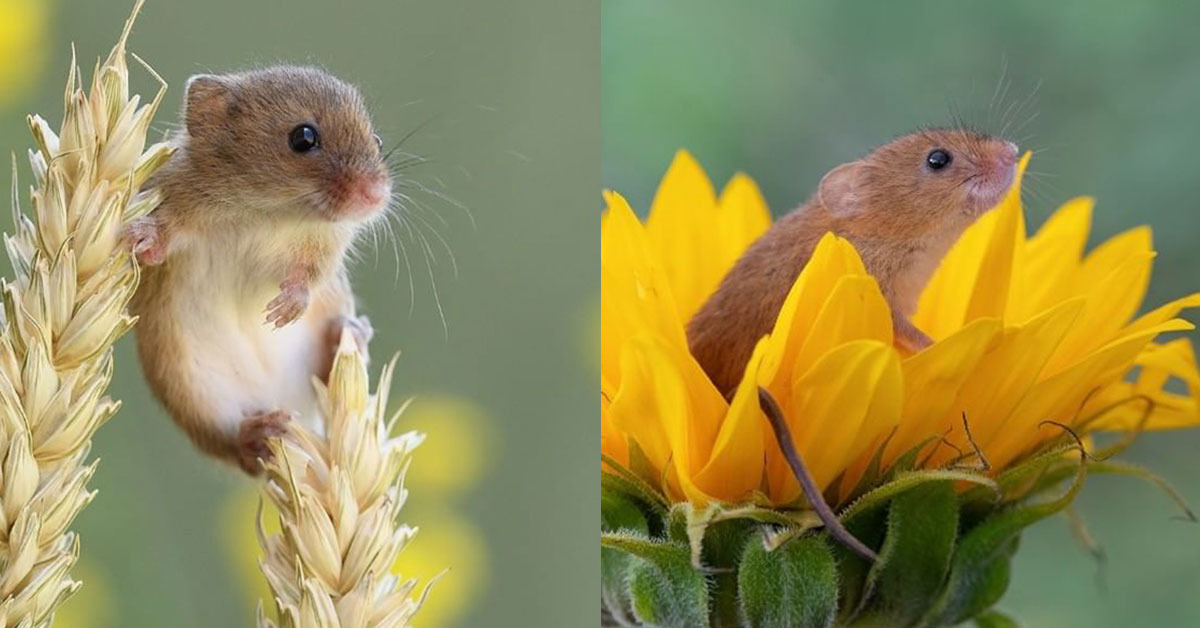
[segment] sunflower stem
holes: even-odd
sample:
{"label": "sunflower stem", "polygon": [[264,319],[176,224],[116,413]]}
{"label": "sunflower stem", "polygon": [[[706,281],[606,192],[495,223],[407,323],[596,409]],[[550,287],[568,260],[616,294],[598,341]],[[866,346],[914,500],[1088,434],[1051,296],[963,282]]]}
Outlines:
{"label": "sunflower stem", "polygon": [[793,444],[789,428],[780,408],[770,393],[763,387],[758,388],[760,406],[770,423],[777,441],[786,460],[810,504],[832,537],[856,553],[873,562],[877,560],[877,554],[850,533],[841,523],[824,498]]}

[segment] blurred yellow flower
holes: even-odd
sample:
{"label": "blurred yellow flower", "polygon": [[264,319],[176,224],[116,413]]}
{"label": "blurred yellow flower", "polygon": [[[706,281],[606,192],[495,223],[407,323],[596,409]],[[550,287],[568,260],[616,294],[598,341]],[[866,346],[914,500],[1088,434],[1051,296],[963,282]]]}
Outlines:
{"label": "blurred yellow flower", "polygon": [[[769,224],[768,210],[752,180],[738,174],[718,198],[704,172],[689,154],[680,152],[664,177],[644,225],[618,193],[608,193],[601,238],[601,451],[622,466],[644,466],[643,475],[662,478],[662,489],[672,500],[793,503],[801,493],[758,406],[757,389],[765,386],[784,409],[797,448],[824,493],[844,500],[879,451],[884,465],[926,443],[925,465],[943,465],[960,452],[934,444],[941,439],[968,453],[975,442],[995,473],[1063,432],[1043,422],[1070,424],[1075,431],[1155,429],[1197,425],[1200,376],[1188,341],[1153,342],[1159,333],[1192,329],[1192,324],[1174,317],[1184,308],[1200,306],[1200,295],[1187,296],[1134,319],[1144,297],[1153,256],[1148,228],[1126,231],[1084,254],[1093,201],[1082,197],[1065,203],[1034,236],[1026,236],[1019,179],[1006,199],[967,231],[931,279],[913,321],[937,342],[918,354],[903,358],[893,347],[889,308],[851,243],[828,233],[790,291],[772,332],[760,341],[734,396],[726,402],[688,352],[684,326],[742,252]],[[1186,395],[1166,390],[1173,377],[1187,385]]]}
{"label": "blurred yellow flower", "polygon": [[23,90],[28,88],[41,69],[44,61],[43,41],[45,34],[48,0],[0,0],[0,60],[5,60],[0,65],[0,108],[8,104]]}
{"label": "blurred yellow flower", "polygon": [[492,453],[488,445],[495,439],[484,411],[477,405],[464,399],[448,396],[422,396],[414,400],[401,416],[395,432],[415,431],[427,435],[421,446],[421,456],[414,458],[405,479],[411,491],[410,499],[418,501],[431,498],[441,501],[475,486],[480,480]]}
{"label": "blurred yellow flower", "polygon": [[422,605],[418,621],[421,628],[435,628],[458,625],[483,592],[488,578],[488,553],[485,539],[479,528],[463,516],[438,506],[429,506],[412,515],[412,521],[420,526],[419,534],[405,549],[403,556],[396,562],[393,572],[406,578],[415,578],[422,582],[436,581],[428,597]]}
{"label": "blurred yellow flower", "polygon": [[54,625],[64,628],[103,628],[114,625],[113,594],[106,585],[103,572],[94,564],[83,557],[73,570],[73,576],[85,584],[55,612]]}

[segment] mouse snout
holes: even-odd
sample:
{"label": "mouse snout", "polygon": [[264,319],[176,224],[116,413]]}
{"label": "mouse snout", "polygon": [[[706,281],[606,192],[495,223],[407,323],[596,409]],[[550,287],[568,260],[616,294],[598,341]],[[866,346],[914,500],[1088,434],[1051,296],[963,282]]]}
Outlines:
{"label": "mouse snout", "polygon": [[353,189],[353,195],[357,201],[369,206],[377,206],[382,204],[387,201],[391,193],[391,186],[389,181],[378,179],[372,179],[359,182]]}
{"label": "mouse snout", "polygon": [[1003,161],[1013,164],[1017,163],[1019,155],[1019,147],[1014,142],[1008,141],[1003,141],[1002,158]]}
{"label": "mouse snout", "polygon": [[1015,180],[1016,168],[1019,158],[1019,148],[1014,142],[1001,140],[991,145],[990,154],[980,161],[978,175],[969,187],[971,213],[986,211],[1001,201]]}
{"label": "mouse snout", "polygon": [[385,208],[391,196],[392,188],[390,178],[384,173],[360,173],[344,172],[329,183],[329,218],[336,220],[359,220],[368,218]]}

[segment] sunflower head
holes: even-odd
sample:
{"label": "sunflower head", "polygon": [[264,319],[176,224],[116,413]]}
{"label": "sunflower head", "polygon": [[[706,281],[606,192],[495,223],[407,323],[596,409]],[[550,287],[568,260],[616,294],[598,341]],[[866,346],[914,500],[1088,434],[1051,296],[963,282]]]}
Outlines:
{"label": "sunflower head", "polygon": [[[1006,587],[1008,562],[1021,529],[1066,507],[1090,472],[1135,472],[1109,459],[1142,431],[1196,425],[1200,377],[1189,340],[1158,341],[1159,335],[1193,328],[1176,314],[1200,303],[1200,295],[1187,296],[1138,316],[1153,260],[1149,229],[1136,227],[1085,253],[1093,202],[1085,197],[1066,202],[1034,235],[1026,234],[1019,183],[1028,155],[1019,162],[1009,186],[999,166],[985,185],[1005,187],[1004,198],[956,241],[922,293],[912,321],[935,342],[912,356],[893,348],[891,310],[851,241],[827,233],[792,286],[770,332],[759,341],[732,395],[721,395],[689,352],[685,326],[747,246],[769,226],[768,211],[751,179],[738,175],[719,196],[692,157],[680,152],[664,179],[644,224],[617,193],[608,193],[602,232],[601,406],[604,609],[615,622],[665,625],[839,625],[868,618],[886,625],[950,625],[985,613]],[[1104,452],[1092,452],[1094,433],[1124,433]],[[770,399],[782,429],[773,431],[760,399]],[[949,143],[955,160],[976,158],[969,151]],[[841,542],[849,536],[869,551],[854,553]],[[913,137],[913,154],[930,148]]]}

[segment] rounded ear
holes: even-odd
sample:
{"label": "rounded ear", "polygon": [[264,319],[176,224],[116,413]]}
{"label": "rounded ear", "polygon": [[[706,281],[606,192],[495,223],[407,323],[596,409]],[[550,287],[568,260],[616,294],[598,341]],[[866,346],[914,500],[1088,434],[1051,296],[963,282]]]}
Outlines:
{"label": "rounded ear", "polygon": [[229,79],[214,75],[203,74],[193,76],[187,80],[184,117],[189,132],[193,132],[198,128],[221,123],[226,116],[230,102],[231,89]]}
{"label": "rounded ear", "polygon": [[858,193],[858,180],[862,165],[861,161],[852,161],[838,166],[826,174],[822,179],[818,187],[818,200],[823,207],[832,214],[839,217],[852,215],[860,209],[860,197]]}

